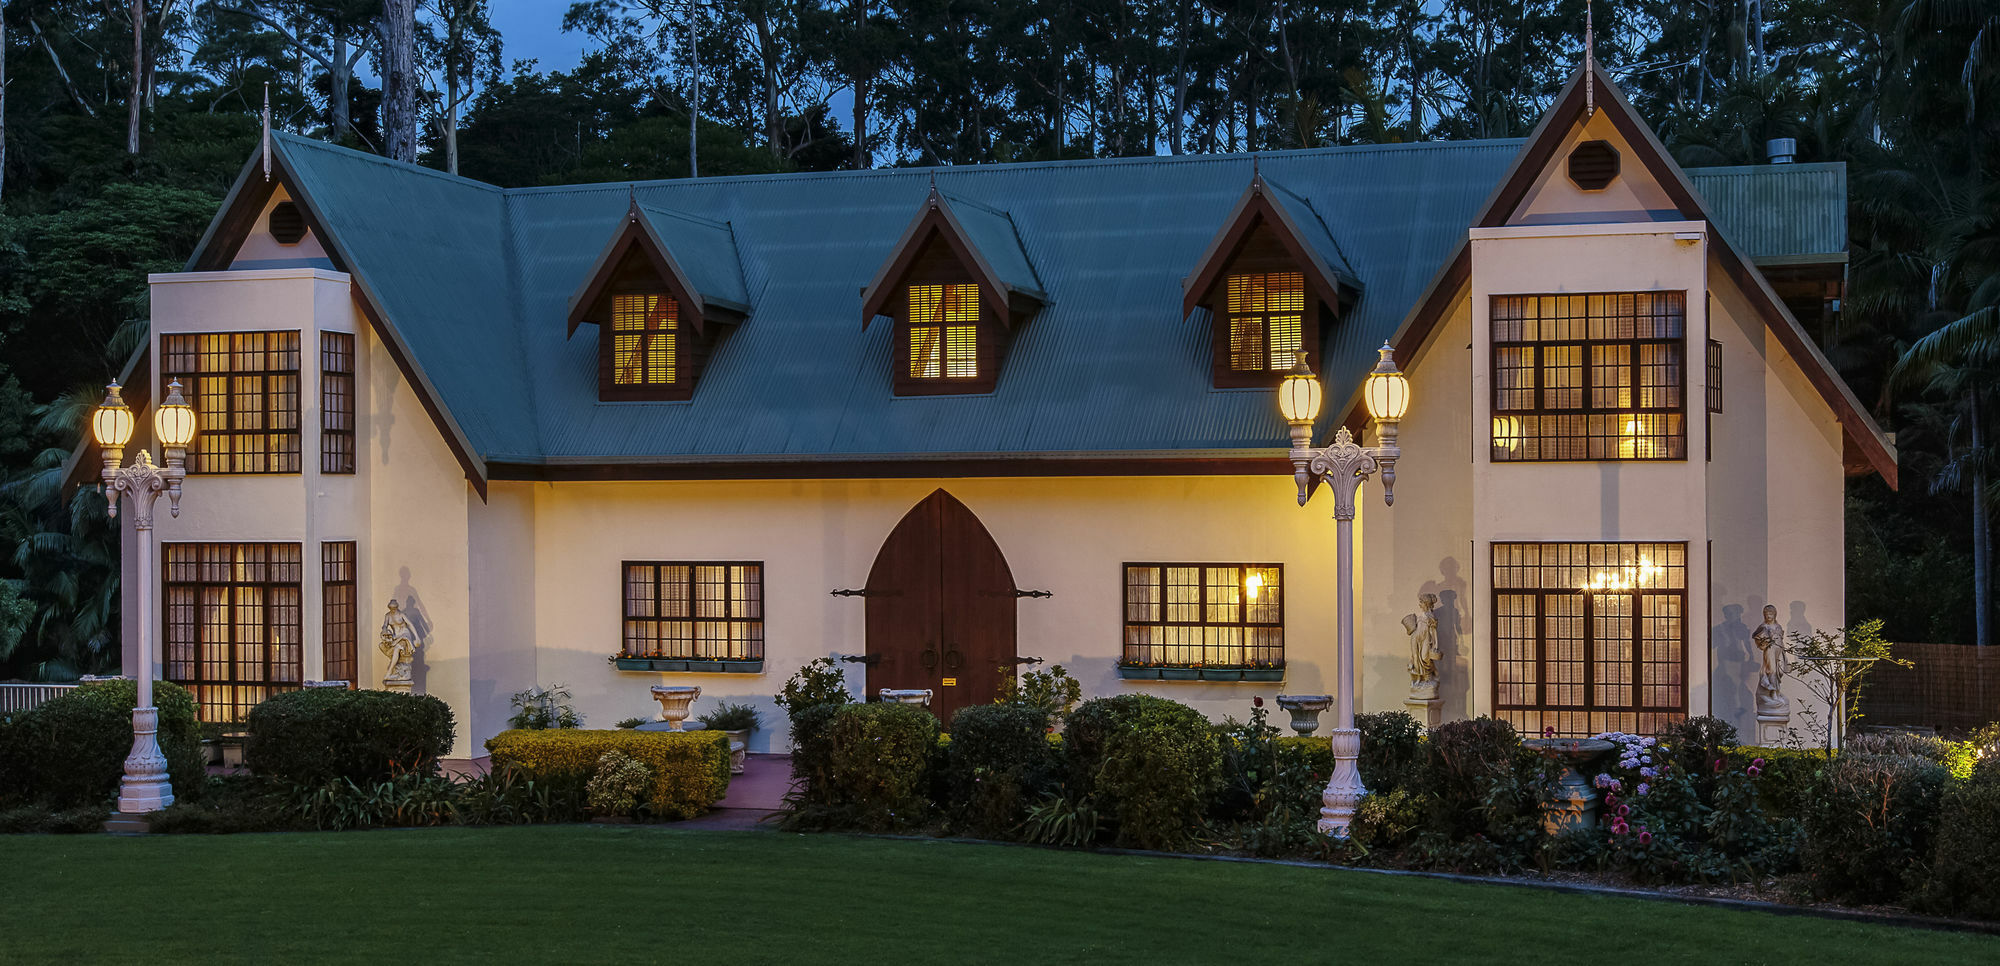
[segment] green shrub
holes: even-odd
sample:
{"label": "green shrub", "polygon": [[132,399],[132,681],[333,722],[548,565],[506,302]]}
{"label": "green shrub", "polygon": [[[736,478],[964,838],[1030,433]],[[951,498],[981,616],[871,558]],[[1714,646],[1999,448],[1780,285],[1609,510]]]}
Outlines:
{"label": "green shrub", "polygon": [[1757,787],[1760,806],[1773,818],[1800,819],[1809,805],[1832,757],[1821,748],[1797,749],[1741,746],[1727,749],[1722,753],[1728,767],[1741,772],[1759,757],[1765,761]]}
{"label": "green shrub", "polygon": [[819,705],[848,703],[853,700],[847,689],[844,673],[832,658],[818,658],[804,664],[786,683],[773,700],[791,717],[795,717],[803,709]]}
{"label": "green shrub", "polygon": [[571,693],[563,684],[555,684],[547,688],[531,687],[513,694],[509,700],[515,712],[509,717],[509,727],[518,730],[572,729],[581,727],[583,719],[570,702]]}
{"label": "green shrub", "polygon": [[973,834],[991,838],[1010,837],[1025,817],[1030,804],[1038,801],[1053,783],[1058,763],[1057,753],[1047,738],[1049,714],[1039,706],[1024,704],[973,705],[959,709],[953,717],[945,778],[947,810],[956,826]]}
{"label": "green shrub", "polygon": [[1202,825],[1205,806],[1220,785],[1221,757],[1218,741],[1206,717],[1188,706],[1150,695],[1128,694],[1085,701],[1068,719],[1064,733],[1072,791],[1108,822],[1119,845],[1151,849],[1171,849],[1186,843]]}
{"label": "green shrub", "polygon": [[1852,735],[1843,743],[1842,751],[1846,753],[1921,757],[1945,767],[1954,779],[1964,780],[1971,777],[1978,756],[1979,746],[1973,742],[1953,742],[1934,736],[1892,731]]}
{"label": "green shrub", "polygon": [[654,817],[680,819],[702,814],[726,793],[730,779],[728,739],[722,733],[618,730],[547,729],[506,731],[485,742],[496,770],[512,769],[559,794],[579,794],[606,752],[619,751],[652,769],[652,787],[644,804]]}
{"label": "green shrub", "polygon": [[611,817],[630,816],[638,809],[652,783],[651,770],[644,764],[617,750],[607,752],[598,759],[585,790],[590,809],[597,815]]}
{"label": "green shrub", "polygon": [[1051,719],[1059,718],[1072,710],[1081,698],[1081,683],[1070,675],[1062,665],[1053,665],[1046,671],[1030,671],[1004,676],[999,687],[999,701],[1003,703],[1027,705],[1042,711]]}
{"label": "green shrub", "polygon": [[1361,779],[1370,792],[1386,793],[1405,787],[1413,778],[1423,758],[1424,726],[1405,711],[1356,714],[1356,721],[1362,740],[1358,763]]}
{"label": "green shrub", "polygon": [[1432,862],[1449,867],[1482,870],[1504,870],[1521,866],[1542,836],[1539,808],[1542,785],[1542,759],[1522,746],[1520,738],[1506,722],[1484,717],[1450,722],[1431,732],[1412,789],[1426,798],[1426,816],[1419,843]]}
{"label": "green shrub", "polygon": [[112,815],[111,810],[101,805],[96,805],[57,810],[39,806],[22,806],[0,811],[0,833],[23,834],[89,834],[102,832],[105,821]]}
{"label": "green shrub", "polygon": [[931,767],[939,745],[937,719],[923,708],[896,703],[849,703],[808,709],[813,715],[830,708],[822,733],[814,740],[823,743],[824,766],[802,807],[796,807],[786,823],[794,827],[835,827],[879,831],[920,825],[929,810]]}
{"label": "green shrub", "polygon": [[[137,691],[135,682],[118,680],[89,683],[59,696],[31,710],[10,715],[0,726],[0,800],[43,804],[60,810],[102,805],[115,798],[133,740],[131,720]],[[154,702],[159,714],[157,740],[167,760],[169,780],[177,796],[198,796],[207,774],[194,703],[187,690],[166,682],[154,682]]]}
{"label": "green shrub", "polygon": [[315,688],[276,694],[251,709],[246,718],[245,764],[256,774],[291,784],[318,784],[343,778],[363,786],[404,773],[435,774],[438,758],[450,752],[454,731],[451,708],[436,697],[382,691]]}
{"label": "green shrub", "polygon": [[1976,778],[1948,789],[1943,796],[1929,875],[1918,895],[1918,907],[1934,913],[2000,920],[2000,774],[1982,768]]}
{"label": "green shrub", "polygon": [[829,792],[831,751],[825,732],[839,707],[851,702],[843,672],[831,658],[819,658],[805,663],[773,698],[788,716],[794,789],[792,805],[795,812],[801,807],[831,805],[819,797]]}
{"label": "green shrub", "polygon": [[1870,904],[1897,902],[1907,887],[1920,880],[1921,868],[1930,858],[1948,772],[1943,766],[1922,757],[1842,753],[1827,767],[1804,812],[1805,846],[1801,858],[1816,896]]}
{"label": "green shrub", "polygon": [[696,717],[706,730],[731,731],[755,731],[760,725],[760,716],[754,706],[742,703],[725,703],[712,711]]}

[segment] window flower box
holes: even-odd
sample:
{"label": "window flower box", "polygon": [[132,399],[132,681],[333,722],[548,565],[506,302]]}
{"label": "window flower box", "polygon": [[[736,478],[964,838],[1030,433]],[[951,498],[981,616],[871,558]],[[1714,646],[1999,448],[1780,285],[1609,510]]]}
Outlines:
{"label": "window flower box", "polygon": [[1121,663],[1116,667],[1119,678],[1129,680],[1203,681],[1222,683],[1245,682],[1279,682],[1284,680],[1284,667],[1279,666],[1209,665],[1205,666],[1185,665],[1142,665]]}
{"label": "window flower box", "polygon": [[614,656],[611,661],[619,671],[683,673],[716,673],[761,674],[764,670],[763,658],[749,659],[679,659]]}

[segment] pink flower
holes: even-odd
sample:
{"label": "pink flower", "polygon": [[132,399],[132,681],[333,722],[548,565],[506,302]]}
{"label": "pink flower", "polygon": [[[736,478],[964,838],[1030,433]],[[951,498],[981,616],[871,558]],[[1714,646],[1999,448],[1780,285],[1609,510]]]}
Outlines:
{"label": "pink flower", "polygon": [[1546,726],[1543,730],[1543,738],[1550,738],[1554,736],[1556,730],[1551,726]]}
{"label": "pink flower", "polygon": [[1253,707],[1259,708],[1263,707],[1263,701],[1261,696],[1253,696]]}
{"label": "pink flower", "polygon": [[1630,814],[1630,806],[1625,804],[1621,804],[1617,806],[1616,813],[1621,819]]}
{"label": "pink flower", "polygon": [[1753,764],[1746,769],[1746,773],[1751,777],[1755,778],[1761,774],[1763,769],[1755,764]]}
{"label": "pink flower", "polygon": [[1604,801],[1607,806],[1616,805],[1618,801],[1617,793],[1613,792],[1611,793],[1607,793],[1604,797]]}
{"label": "pink flower", "polygon": [[1612,834],[1622,836],[1628,832],[1629,828],[1626,822],[1621,819],[1614,822],[1611,828]]}
{"label": "pink flower", "polygon": [[1765,759],[1760,757],[1753,759],[1751,766],[1761,769],[1766,763]]}
{"label": "pink flower", "polygon": [[1652,838],[1650,832],[1642,830],[1638,833],[1637,840],[1641,846],[1650,845]]}
{"label": "pink flower", "polygon": [[1724,770],[1725,762],[1723,758],[1716,758],[1713,764],[1713,769],[1715,773],[1719,774]]}

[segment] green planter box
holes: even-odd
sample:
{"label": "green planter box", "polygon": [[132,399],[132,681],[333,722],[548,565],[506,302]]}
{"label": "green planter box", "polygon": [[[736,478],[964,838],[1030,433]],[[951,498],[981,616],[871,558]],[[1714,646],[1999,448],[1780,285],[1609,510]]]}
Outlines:
{"label": "green planter box", "polygon": [[1120,678],[1130,680],[1159,680],[1161,669],[1157,667],[1139,666],[1127,666],[1121,665],[1116,669]]}
{"label": "green planter box", "polygon": [[1242,680],[1246,682],[1278,682],[1284,680],[1285,668],[1279,667],[1277,668],[1254,668],[1244,669],[1242,673]]}
{"label": "green planter box", "polygon": [[1201,679],[1203,669],[1190,667],[1164,667],[1159,669],[1163,680],[1188,681]]}
{"label": "green planter box", "polygon": [[1241,669],[1210,667],[1205,667],[1200,670],[1200,679],[1205,681],[1228,682],[1242,681],[1245,672]]}
{"label": "green planter box", "polygon": [[702,660],[619,657],[614,659],[616,669],[625,671],[687,673],[722,673],[761,674],[764,670],[764,661],[760,659],[730,660]]}

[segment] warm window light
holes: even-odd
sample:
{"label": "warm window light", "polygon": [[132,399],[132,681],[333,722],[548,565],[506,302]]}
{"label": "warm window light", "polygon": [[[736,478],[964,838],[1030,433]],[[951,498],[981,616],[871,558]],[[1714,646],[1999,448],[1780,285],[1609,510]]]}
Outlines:
{"label": "warm window light", "polygon": [[162,446],[171,449],[185,449],[195,435],[196,423],[194,412],[183,397],[181,384],[177,380],[170,382],[167,396],[155,416],[155,429]]}
{"label": "warm window light", "polygon": [[1258,599],[1261,589],[1264,584],[1264,578],[1260,573],[1252,572],[1245,577],[1245,585],[1246,597],[1250,602],[1254,602]]}
{"label": "warm window light", "polygon": [[1395,364],[1392,346],[1386,341],[1379,350],[1379,363],[1366,379],[1364,390],[1365,404],[1372,417],[1378,421],[1387,422],[1400,421],[1407,411],[1410,398],[1408,381]]}
{"label": "warm window light", "polygon": [[1502,415],[1493,417],[1492,428],[1494,444],[1510,452],[1518,451],[1523,442],[1521,419],[1515,416]]}
{"label": "warm window light", "polygon": [[1288,422],[1297,425],[1310,424],[1317,418],[1322,401],[1322,387],[1306,363],[1306,353],[1302,351],[1295,354],[1295,364],[1290,373],[1286,375],[1279,388],[1279,402],[1281,413]]}
{"label": "warm window light", "polygon": [[132,437],[135,427],[135,420],[131,411],[122,398],[121,388],[114,380],[107,388],[107,395],[92,416],[92,432],[99,446],[106,449],[123,448]]}
{"label": "warm window light", "polygon": [[1593,574],[1590,580],[1582,585],[1581,590],[1592,592],[1628,590],[1653,584],[1662,574],[1662,568],[1653,563],[1650,558],[1641,556],[1636,566],[1622,566],[1613,571],[1599,571]]}

